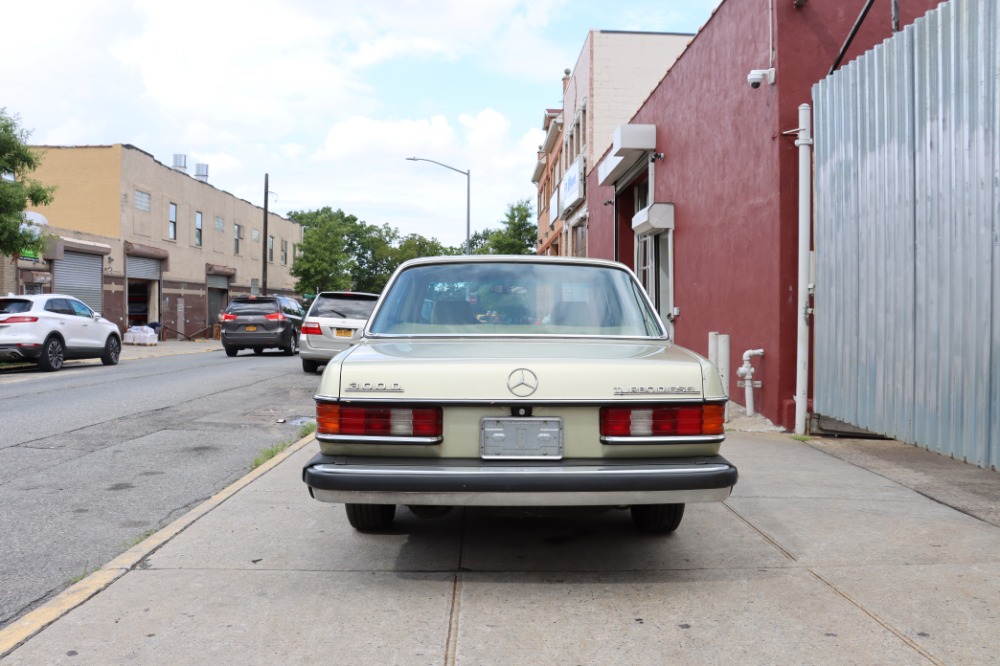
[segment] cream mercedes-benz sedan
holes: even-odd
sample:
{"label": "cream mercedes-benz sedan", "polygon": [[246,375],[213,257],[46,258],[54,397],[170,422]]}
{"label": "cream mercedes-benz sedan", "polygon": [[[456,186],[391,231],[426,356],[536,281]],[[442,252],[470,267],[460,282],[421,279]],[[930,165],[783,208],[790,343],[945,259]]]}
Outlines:
{"label": "cream mercedes-benz sedan", "polygon": [[418,258],[399,267],[383,292],[358,344],[333,358],[326,367],[316,396],[318,453],[303,469],[304,480],[317,500],[345,504],[349,522],[358,531],[377,532],[390,528],[398,505],[406,505],[418,516],[436,516],[455,506],[525,507],[574,506],[628,507],[637,530],[663,534],[679,527],[686,503],[723,501],[737,482],[737,469],[718,453],[724,438],[725,395],[717,370],[704,358],[673,343],[634,274],[621,264],[601,260],[520,256]]}

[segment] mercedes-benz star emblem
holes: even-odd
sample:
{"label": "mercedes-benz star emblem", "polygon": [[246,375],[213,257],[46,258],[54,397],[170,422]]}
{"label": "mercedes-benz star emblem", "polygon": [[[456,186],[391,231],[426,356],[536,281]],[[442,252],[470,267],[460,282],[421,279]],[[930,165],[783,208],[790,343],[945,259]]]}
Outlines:
{"label": "mercedes-benz star emblem", "polygon": [[518,397],[527,397],[533,394],[538,388],[538,378],[531,370],[520,368],[511,372],[508,378],[507,386],[511,393]]}

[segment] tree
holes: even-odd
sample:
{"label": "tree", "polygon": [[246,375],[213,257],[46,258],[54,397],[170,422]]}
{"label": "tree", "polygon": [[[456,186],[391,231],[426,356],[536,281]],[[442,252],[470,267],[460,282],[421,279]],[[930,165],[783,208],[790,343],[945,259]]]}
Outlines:
{"label": "tree", "polygon": [[475,254],[534,254],[537,243],[537,227],[533,220],[533,212],[529,199],[522,199],[508,206],[506,217],[500,229],[496,230],[488,229],[477,233],[473,243]]}
{"label": "tree", "polygon": [[28,205],[35,206],[47,205],[52,201],[54,190],[28,177],[40,164],[40,156],[26,144],[29,133],[20,127],[18,117],[8,115],[5,108],[0,108],[0,254],[11,256],[14,261],[25,252],[42,253],[46,241],[35,225],[25,222],[24,211]]}
{"label": "tree", "polygon": [[348,251],[354,259],[354,265],[352,271],[352,289],[379,294],[398,264],[395,247],[399,237],[398,231],[387,224],[379,226],[358,222],[348,239]]}
{"label": "tree", "polygon": [[299,256],[295,257],[290,273],[296,280],[295,290],[301,294],[314,294],[324,290],[342,290],[350,288],[352,280],[353,259],[348,250],[348,239],[358,224],[357,218],[340,210],[333,211],[329,206],[315,211],[297,211],[289,213],[290,218],[304,227]]}

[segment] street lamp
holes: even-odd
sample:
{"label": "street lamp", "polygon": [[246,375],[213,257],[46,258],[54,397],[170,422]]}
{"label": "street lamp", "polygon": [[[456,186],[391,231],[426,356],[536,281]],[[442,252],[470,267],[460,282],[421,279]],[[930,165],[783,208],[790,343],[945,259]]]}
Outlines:
{"label": "street lamp", "polygon": [[465,255],[471,255],[471,233],[470,212],[471,170],[464,171],[440,162],[430,159],[415,157],[407,157],[407,161],[423,161],[433,163],[450,170],[457,172],[466,176],[467,180],[467,211],[466,220],[467,224],[466,243]]}

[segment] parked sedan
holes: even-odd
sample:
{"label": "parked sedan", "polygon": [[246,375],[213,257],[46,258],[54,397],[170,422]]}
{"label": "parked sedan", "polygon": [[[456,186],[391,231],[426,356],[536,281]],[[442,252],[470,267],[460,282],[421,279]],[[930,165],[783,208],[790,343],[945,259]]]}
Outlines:
{"label": "parked sedan", "polygon": [[121,351],[121,336],[118,326],[95,312],[83,302],[71,296],[59,294],[11,295],[0,299],[0,360],[33,362],[43,371],[55,371],[63,367],[66,359],[100,358],[105,365],[117,365]]}
{"label": "parked sedan", "polygon": [[334,356],[357,342],[360,338],[362,330],[378,298],[376,294],[357,292],[339,292],[327,291],[318,293],[309,309],[301,329],[300,356],[304,373],[314,373]]}
{"label": "parked sedan", "polygon": [[737,469],[718,454],[724,438],[725,393],[717,370],[705,358],[672,343],[645,292],[629,269],[610,261],[530,256],[421,258],[403,264],[391,278],[357,344],[329,361],[316,395],[319,453],[303,469],[304,480],[315,499],[345,504],[348,521],[359,531],[383,531],[392,525],[397,505],[407,505],[419,516],[436,515],[455,505],[512,507],[584,505],[630,508],[632,521],[639,531],[664,534],[679,527],[686,503],[723,501],[737,482]]}
{"label": "parked sedan", "polygon": [[236,356],[241,349],[251,348],[255,354],[261,354],[265,348],[281,348],[286,355],[293,355],[299,351],[299,332],[303,318],[304,312],[300,304],[293,299],[283,296],[237,296],[232,299],[221,317],[221,338],[226,354],[231,357]]}

